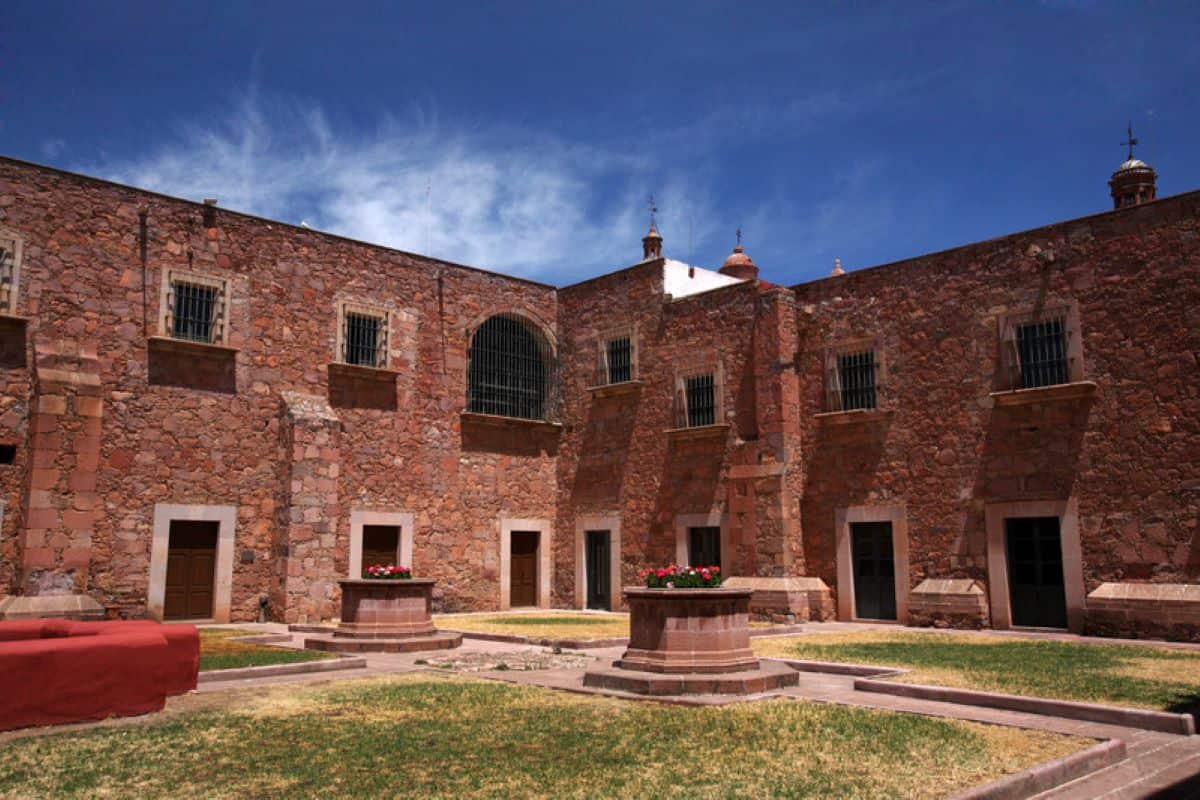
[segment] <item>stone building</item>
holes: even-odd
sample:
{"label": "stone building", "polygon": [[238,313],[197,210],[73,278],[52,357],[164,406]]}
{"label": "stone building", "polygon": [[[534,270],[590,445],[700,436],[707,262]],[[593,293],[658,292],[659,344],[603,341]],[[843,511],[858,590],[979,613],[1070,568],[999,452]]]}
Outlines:
{"label": "stone building", "polygon": [[436,601],[443,610],[521,607],[615,607],[641,567],[669,562],[718,563],[730,580],[753,586],[759,613],[805,619],[886,618],[914,624],[1051,627],[1198,638],[1200,629],[1200,191],[1155,200],[1155,171],[1131,158],[1111,178],[1114,211],[791,287],[770,284],[739,244],[718,272],[668,259],[653,224],[635,265],[562,288],[398,251],[11,159],[0,162],[0,593],[0,615],[68,614],[307,622],[336,614],[339,578],[389,560],[439,580]]}

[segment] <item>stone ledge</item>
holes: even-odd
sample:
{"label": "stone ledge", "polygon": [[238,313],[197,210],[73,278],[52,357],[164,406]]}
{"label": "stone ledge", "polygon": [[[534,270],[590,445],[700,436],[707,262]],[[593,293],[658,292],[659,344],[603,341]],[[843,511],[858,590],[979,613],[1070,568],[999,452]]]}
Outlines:
{"label": "stone ledge", "polygon": [[890,412],[875,408],[877,409],[857,409],[842,411],[821,412],[814,415],[814,419],[821,425],[840,425],[875,422],[883,420],[890,416]]}
{"label": "stone ledge", "polygon": [[330,376],[336,375],[357,380],[369,380],[381,382],[394,382],[399,371],[387,368],[371,367],[340,362],[331,362],[327,364],[327,369]]}
{"label": "stone ledge", "polygon": [[1194,718],[1189,714],[1181,714],[1107,705],[916,684],[896,683],[891,681],[862,678],[854,681],[854,690],[905,697],[1029,713],[1189,736],[1195,733]]}
{"label": "stone ledge", "polygon": [[820,577],[808,576],[780,577],[735,576],[724,580],[723,587],[751,589],[750,611],[752,616],[773,621],[780,620],[805,622],[812,620],[822,621],[835,618],[836,614],[831,590]]}
{"label": "stone ledge", "polygon": [[147,339],[148,348],[155,351],[202,358],[222,359],[235,357],[240,349],[217,343],[208,343],[163,336],[152,336]]}
{"label": "stone ledge", "polygon": [[544,420],[539,420],[515,417],[510,417],[472,412],[461,412],[460,417],[461,422],[465,425],[471,424],[492,427],[514,429],[541,429],[556,433],[564,427],[561,423]]}
{"label": "stone ledge", "polygon": [[644,386],[644,382],[639,380],[631,380],[618,383],[592,386],[586,387],[586,391],[595,397],[600,398],[630,394],[638,392]]}
{"label": "stone ledge", "polygon": [[1043,402],[1065,401],[1088,398],[1094,395],[1098,385],[1090,380],[1042,387],[994,392],[989,394],[997,407],[1015,406]]}
{"label": "stone ledge", "polygon": [[949,800],[1004,800],[1033,797],[1123,761],[1127,756],[1127,744],[1121,739],[1110,739],[1077,752],[953,795]]}
{"label": "stone ledge", "polygon": [[78,620],[99,620],[105,617],[104,608],[90,596],[81,594],[53,594],[32,596],[6,596],[0,600],[0,620],[34,619],[45,618],[62,618]]}
{"label": "stone ledge", "polygon": [[909,593],[909,625],[927,627],[980,629],[986,626],[989,618],[989,605],[986,593],[976,580],[970,579],[927,578]]}
{"label": "stone ledge", "polygon": [[[360,656],[340,656],[334,659],[296,663],[202,671],[198,676],[198,683],[202,684],[235,680],[243,680],[299,674],[316,673],[365,668],[367,664],[366,659]],[[239,636],[238,641],[244,640]],[[244,637],[250,639],[256,637]]]}
{"label": "stone ledge", "polygon": [[1085,620],[1085,630],[1090,634],[1136,638],[1164,638],[1170,640],[1200,642],[1200,584],[1166,584],[1111,582],[1102,584],[1087,597]]}
{"label": "stone ledge", "polygon": [[335,639],[332,635],[305,638],[304,649],[331,652],[373,653],[404,653],[456,648],[462,644],[462,634],[445,631],[440,631],[431,635],[389,639],[385,638],[362,639],[344,638]]}
{"label": "stone ledge", "polygon": [[669,438],[676,439],[689,439],[706,438],[721,435],[725,435],[732,425],[726,423],[720,423],[718,424],[690,427],[675,428],[667,429],[664,431]]}

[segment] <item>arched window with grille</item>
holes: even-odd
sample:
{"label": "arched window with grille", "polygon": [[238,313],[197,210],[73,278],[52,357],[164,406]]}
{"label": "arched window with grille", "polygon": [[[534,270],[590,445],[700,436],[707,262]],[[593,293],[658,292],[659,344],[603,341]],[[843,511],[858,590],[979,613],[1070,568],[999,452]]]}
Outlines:
{"label": "arched window with grille", "polygon": [[472,336],[469,353],[468,412],[537,420],[548,420],[551,408],[553,369],[553,351],[540,330],[518,316],[498,315],[488,319],[479,326]]}

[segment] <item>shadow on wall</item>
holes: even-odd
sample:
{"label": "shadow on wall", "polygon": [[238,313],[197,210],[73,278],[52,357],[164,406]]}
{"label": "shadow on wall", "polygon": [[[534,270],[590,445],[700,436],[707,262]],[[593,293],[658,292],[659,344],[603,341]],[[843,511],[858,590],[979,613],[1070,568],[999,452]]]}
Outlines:
{"label": "shadow on wall", "polygon": [[629,454],[630,444],[638,417],[641,392],[602,397],[596,395],[590,404],[578,455],[576,472],[571,488],[571,506],[576,509],[597,510],[612,508],[618,505],[626,464],[630,463]]}
{"label": "shadow on wall", "polygon": [[656,510],[650,533],[646,556],[650,563],[673,563],[676,557],[675,546],[674,519],[677,514],[690,513],[705,513],[717,506],[724,506],[725,495],[717,493],[730,450],[727,431],[721,429],[723,433],[697,438],[679,438],[669,437],[662,468]]}
{"label": "shadow on wall", "polygon": [[510,421],[482,422],[463,417],[461,433],[461,448],[463,452],[478,452],[530,458],[546,456],[553,457],[557,455],[560,436],[560,428],[534,422]]}
{"label": "shadow on wall", "polygon": [[162,338],[152,338],[148,345],[148,378],[150,384],[229,394],[236,394],[236,351],[226,348],[217,348]]}
{"label": "shadow on wall", "polygon": [[0,369],[21,369],[27,367],[27,349],[26,320],[11,318],[0,318]]}
{"label": "shadow on wall", "polygon": [[820,423],[816,425],[814,443],[805,468],[805,484],[802,497],[801,514],[804,530],[804,555],[808,573],[822,578],[831,587],[837,586],[835,509],[879,501],[870,496],[882,483],[880,472],[893,415],[886,412],[879,416],[867,418],[847,424]]}

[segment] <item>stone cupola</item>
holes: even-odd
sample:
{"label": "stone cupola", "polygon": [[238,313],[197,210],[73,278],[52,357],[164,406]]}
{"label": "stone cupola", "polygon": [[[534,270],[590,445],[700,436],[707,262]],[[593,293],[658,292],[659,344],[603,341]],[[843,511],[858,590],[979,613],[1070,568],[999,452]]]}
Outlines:
{"label": "stone cupola", "polygon": [[1137,205],[1156,199],[1156,173],[1153,168],[1133,155],[1133,146],[1139,143],[1132,135],[1131,125],[1128,129],[1128,139],[1123,144],[1128,146],[1127,160],[1120,165],[1110,178],[1109,184],[1114,210]]}
{"label": "stone cupola", "polygon": [[649,260],[662,258],[662,246],[663,240],[656,228],[655,222],[652,218],[648,232],[642,239],[643,247],[643,260]]}
{"label": "stone cupola", "polygon": [[731,254],[719,269],[719,273],[743,280],[756,279],[759,271],[757,266],[745,252],[741,244],[741,232],[739,228],[737,239],[737,243]]}

